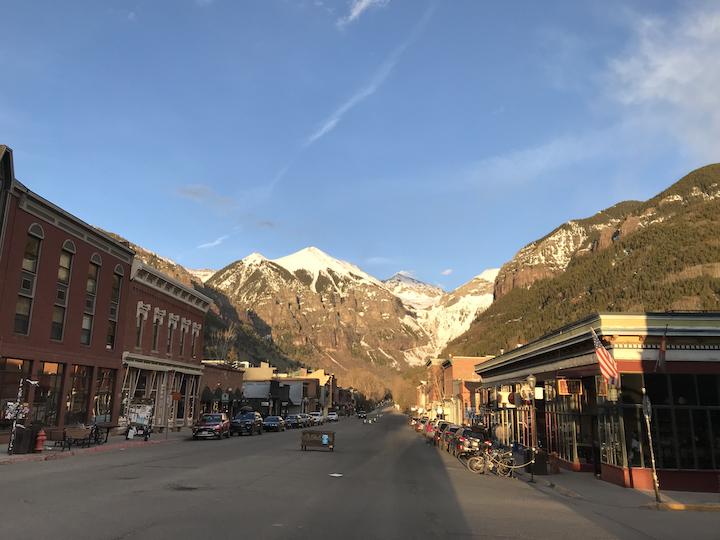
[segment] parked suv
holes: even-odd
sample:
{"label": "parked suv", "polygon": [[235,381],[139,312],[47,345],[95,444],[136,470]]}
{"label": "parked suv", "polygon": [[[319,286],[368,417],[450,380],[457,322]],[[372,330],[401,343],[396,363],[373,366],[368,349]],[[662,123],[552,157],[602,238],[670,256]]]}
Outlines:
{"label": "parked suv", "polygon": [[489,441],[489,437],[486,430],[484,428],[476,427],[466,427],[457,430],[452,440],[453,444],[452,454],[456,456],[461,456],[469,452],[474,451],[479,449],[481,444],[485,443],[485,441]]}
{"label": "parked suv", "polygon": [[452,438],[455,434],[461,427],[457,425],[451,424],[442,432],[439,444],[440,448],[448,452],[450,452],[452,444]]}
{"label": "parked suv", "polygon": [[303,421],[301,417],[297,414],[289,414],[285,419],[287,426],[291,428],[298,428],[302,427]]}
{"label": "parked suv", "polygon": [[192,428],[192,435],[195,440],[201,437],[215,437],[219,439],[230,436],[230,423],[227,414],[223,413],[206,413],[201,415]]}
{"label": "parked suv", "polygon": [[329,412],[327,416],[327,421],[330,422],[337,422],[338,420],[338,414],[335,412]]}
{"label": "parked suv", "polygon": [[313,421],[311,417],[306,413],[299,413],[298,416],[302,419],[302,423],[303,427],[310,427],[313,425]]}
{"label": "parked suv", "polygon": [[239,435],[245,433],[252,435],[256,433],[260,435],[263,431],[263,419],[259,412],[241,412],[236,415],[230,426],[230,435],[237,433]]}
{"label": "parked suv", "polygon": [[320,425],[324,424],[325,420],[322,413],[320,412],[313,412],[309,413],[315,425]]}

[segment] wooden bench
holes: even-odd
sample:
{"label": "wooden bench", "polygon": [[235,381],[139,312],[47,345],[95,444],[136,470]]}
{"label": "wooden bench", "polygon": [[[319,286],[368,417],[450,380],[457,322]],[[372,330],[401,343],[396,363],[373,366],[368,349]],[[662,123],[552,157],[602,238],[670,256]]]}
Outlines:
{"label": "wooden bench", "polygon": [[91,442],[90,438],[91,428],[69,427],[65,427],[62,450],[63,452],[65,448],[70,449],[73,444],[81,447],[89,447]]}
{"label": "wooden bench", "polygon": [[64,430],[59,428],[50,428],[43,431],[45,431],[48,443],[52,441],[55,447],[56,446],[60,445],[64,446]]}

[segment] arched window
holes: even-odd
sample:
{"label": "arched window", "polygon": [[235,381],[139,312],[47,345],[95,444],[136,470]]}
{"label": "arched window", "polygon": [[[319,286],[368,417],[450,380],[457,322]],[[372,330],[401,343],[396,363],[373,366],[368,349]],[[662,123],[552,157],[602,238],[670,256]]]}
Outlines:
{"label": "arched window", "polygon": [[39,224],[35,223],[29,227],[26,238],[22,264],[21,279],[20,288],[16,305],[14,325],[14,332],[19,334],[28,335],[29,333],[31,316],[36,284],[37,272],[40,258],[42,241],[44,238],[44,232],[42,228]]}

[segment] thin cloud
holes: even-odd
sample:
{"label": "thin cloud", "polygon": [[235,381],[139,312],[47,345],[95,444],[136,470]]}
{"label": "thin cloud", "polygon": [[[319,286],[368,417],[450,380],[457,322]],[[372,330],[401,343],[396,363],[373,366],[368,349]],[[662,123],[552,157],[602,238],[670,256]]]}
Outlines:
{"label": "thin cloud", "polygon": [[440,273],[443,275],[447,276],[452,274],[452,269],[447,269]]}
{"label": "thin cloud", "polygon": [[610,61],[608,75],[610,96],[622,104],[653,128],[664,130],[683,141],[697,153],[709,159],[717,159],[720,148],[720,53],[720,10],[709,12],[694,11],[683,16],[670,19],[652,18],[638,18],[635,24],[635,38],[623,56]]}
{"label": "thin cloud", "polygon": [[274,222],[266,220],[256,223],[256,228],[262,228],[277,229],[281,227],[282,223],[278,222]]}
{"label": "thin cloud", "polygon": [[201,249],[213,247],[218,245],[222,243],[228,238],[229,238],[229,235],[223,235],[214,241],[209,243],[204,244],[197,246],[197,249]]}
{"label": "thin cloud", "polygon": [[223,211],[227,212],[234,208],[236,203],[233,199],[217,195],[211,188],[206,185],[191,185],[176,190],[175,193],[178,196],[191,199],[197,202],[206,204]]}
{"label": "thin cloud", "polygon": [[[436,5],[432,5],[425,13],[423,17],[404,42],[399,45],[385,60],[372,78],[369,84],[354,95],[334,112],[321,126],[316,132],[307,139],[302,149],[306,149],[316,141],[334,129],[346,113],[372,95],[383,85],[394,69],[404,51],[414,42],[434,11]],[[379,0],[356,0],[356,4],[364,10],[371,5],[379,2]]]}
{"label": "thin cloud", "polygon": [[347,24],[358,19],[363,12],[372,7],[383,7],[388,4],[389,0],[352,0],[350,12],[347,16],[342,18],[337,21],[338,27],[343,27]]}

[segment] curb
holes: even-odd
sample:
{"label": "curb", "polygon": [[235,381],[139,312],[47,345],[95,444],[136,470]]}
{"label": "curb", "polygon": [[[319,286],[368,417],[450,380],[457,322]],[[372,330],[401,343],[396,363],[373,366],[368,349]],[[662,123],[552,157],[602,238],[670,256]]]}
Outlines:
{"label": "curb", "polygon": [[150,441],[138,443],[124,443],[112,445],[106,445],[98,446],[77,450],[71,450],[67,452],[40,454],[30,454],[13,457],[4,460],[0,460],[0,466],[18,463],[26,463],[46,461],[60,459],[64,459],[72,456],[117,450],[148,445],[157,445],[171,443],[175,442],[175,439],[166,439],[168,440]]}
{"label": "curb", "polygon": [[643,508],[653,510],[676,511],[708,512],[720,512],[720,505],[706,505],[690,504],[668,503],[649,503],[640,506],[639,508]]}

